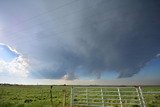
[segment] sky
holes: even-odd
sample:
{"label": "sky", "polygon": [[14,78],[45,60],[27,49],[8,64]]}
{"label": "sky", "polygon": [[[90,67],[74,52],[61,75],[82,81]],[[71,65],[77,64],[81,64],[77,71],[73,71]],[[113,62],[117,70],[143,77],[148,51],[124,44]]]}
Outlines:
{"label": "sky", "polygon": [[160,16],[160,0],[123,0],[119,1],[113,0],[33,0],[13,0],[15,1],[6,0],[4,1],[0,1],[0,83],[36,84],[94,84],[98,85],[103,84],[103,85],[126,84],[156,84],[160,85]]}

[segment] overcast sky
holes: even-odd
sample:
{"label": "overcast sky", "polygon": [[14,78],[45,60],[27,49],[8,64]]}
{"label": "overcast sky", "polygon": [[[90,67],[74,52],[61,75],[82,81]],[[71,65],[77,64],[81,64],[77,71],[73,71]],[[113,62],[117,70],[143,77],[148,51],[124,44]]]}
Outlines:
{"label": "overcast sky", "polygon": [[5,0],[0,2],[0,82],[36,84],[37,82],[45,84],[62,83],[62,84],[66,82],[70,84],[86,81],[90,81],[86,84],[107,84],[118,83],[114,81],[120,81],[121,85],[127,81],[132,81],[128,84],[134,83],[151,84],[160,84],[160,8],[160,0],[119,0],[121,1],[113,0],[13,0],[15,1]]}

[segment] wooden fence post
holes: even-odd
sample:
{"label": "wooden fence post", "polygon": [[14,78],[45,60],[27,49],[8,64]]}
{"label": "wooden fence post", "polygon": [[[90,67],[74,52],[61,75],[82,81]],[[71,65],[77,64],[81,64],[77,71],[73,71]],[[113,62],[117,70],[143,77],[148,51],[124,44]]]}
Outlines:
{"label": "wooden fence post", "polygon": [[66,86],[64,86],[65,88],[63,90],[63,95],[64,93],[63,100],[63,107],[66,107]]}
{"label": "wooden fence post", "polygon": [[53,107],[53,100],[52,91],[52,87],[54,86],[51,86],[50,89],[50,93],[51,103],[52,107]]}

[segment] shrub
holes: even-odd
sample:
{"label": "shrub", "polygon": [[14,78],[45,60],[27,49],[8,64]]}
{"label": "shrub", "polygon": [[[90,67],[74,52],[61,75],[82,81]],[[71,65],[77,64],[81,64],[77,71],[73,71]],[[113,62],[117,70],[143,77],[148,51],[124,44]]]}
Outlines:
{"label": "shrub", "polygon": [[23,102],[26,103],[30,103],[34,100],[30,99],[27,99]]}

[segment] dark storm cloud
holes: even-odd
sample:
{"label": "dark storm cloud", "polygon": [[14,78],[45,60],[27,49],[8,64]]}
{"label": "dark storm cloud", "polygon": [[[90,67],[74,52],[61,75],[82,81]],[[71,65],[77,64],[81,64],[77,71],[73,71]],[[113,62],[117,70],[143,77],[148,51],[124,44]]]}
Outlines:
{"label": "dark storm cloud", "polygon": [[[99,3],[98,2],[94,9],[90,10],[90,12],[84,12],[82,16],[89,16],[88,20],[83,20],[84,28],[83,26],[84,35],[81,35],[85,41],[85,46],[88,47],[90,42],[94,44],[90,47],[89,53],[89,57],[84,65],[85,67],[90,69],[92,73],[93,72],[101,72],[107,70],[111,70],[116,71],[120,73],[119,77],[128,77],[132,76],[138,72],[146,63],[157,55],[160,51],[160,22],[159,20],[160,16],[159,14],[160,10],[159,5],[160,3],[155,1],[128,1],[124,2],[120,1],[114,1],[106,2],[108,1],[103,1]],[[85,5],[92,5],[89,3],[85,3]]]}
{"label": "dark storm cloud", "polygon": [[[80,15],[81,19],[76,19],[81,23],[78,31],[74,29],[70,30],[66,33],[62,35],[65,36],[60,38],[60,42],[56,43],[56,46],[60,46],[59,48],[51,47],[50,46],[49,50],[45,50],[45,59],[53,60],[58,63],[58,68],[64,68],[55,72],[60,72],[61,75],[56,77],[62,78],[65,75],[71,73],[74,79],[75,74],[74,73],[78,72],[77,69],[79,67],[86,70],[86,74],[91,74],[97,76],[97,78],[101,78],[101,72],[111,71],[115,71],[119,72],[119,78],[126,77],[130,77],[139,72],[142,67],[159,53],[160,53],[160,20],[159,22],[160,17],[159,12],[160,12],[159,1],[122,1],[108,1],[104,0],[99,2],[87,1],[81,2],[85,9],[88,5],[93,7],[88,10],[82,11]],[[46,78],[54,76],[54,70],[51,74],[46,72],[42,75],[46,77]],[[78,25],[74,23],[73,27],[77,27]],[[40,34],[44,37],[48,37],[47,36]],[[55,45],[51,43],[50,43],[49,45]],[[73,70],[75,72],[69,72]],[[50,40],[45,40],[48,42]]]}
{"label": "dark storm cloud", "polygon": [[[142,67],[149,61],[154,58],[160,53],[160,2],[157,0],[123,0],[119,1],[115,0],[80,0],[65,7],[65,6],[54,12],[46,15],[42,17],[38,17],[35,23],[40,22],[44,22],[37,25],[36,29],[37,33],[35,33],[33,27],[29,32],[31,33],[31,37],[26,35],[25,39],[17,40],[15,44],[22,44],[17,46],[20,49],[27,54],[32,62],[31,75],[34,75],[38,77],[49,78],[58,78],[75,79],[81,76],[79,72],[85,71],[84,75],[89,76],[91,75],[100,78],[102,72],[115,71],[119,73],[119,78],[130,77],[139,72]],[[45,5],[44,7],[49,8],[51,3],[43,1]],[[29,46],[25,41],[26,40],[30,41]]]}

